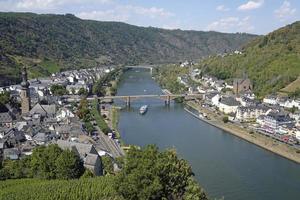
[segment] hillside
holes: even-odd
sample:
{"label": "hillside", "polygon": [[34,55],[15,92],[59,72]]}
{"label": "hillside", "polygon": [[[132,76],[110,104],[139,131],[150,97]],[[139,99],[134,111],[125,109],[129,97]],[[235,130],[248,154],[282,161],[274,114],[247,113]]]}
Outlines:
{"label": "hillside", "polygon": [[246,75],[253,81],[255,92],[260,96],[275,92],[277,92],[295,80],[300,76],[300,21],[299,21],[277,30],[263,37],[260,37],[255,39],[244,47],[242,55],[228,55],[224,57],[218,56],[209,58],[204,60],[200,63],[200,67],[204,69],[204,71],[223,79],[229,79]]}
{"label": "hillside", "polygon": [[135,26],[117,22],[102,22],[87,20],[82,20],[70,14],[62,15],[41,15],[30,13],[0,13],[0,85],[17,82],[20,65],[25,64],[29,66],[30,76],[35,77],[43,75],[47,75],[62,69],[66,69],[97,66],[103,64],[131,64],[175,62],[187,59],[198,59],[204,56],[238,49],[243,45],[256,36],[247,34],[229,34],[214,32],[188,31],[176,30],[168,30],[149,27],[149,28]]}

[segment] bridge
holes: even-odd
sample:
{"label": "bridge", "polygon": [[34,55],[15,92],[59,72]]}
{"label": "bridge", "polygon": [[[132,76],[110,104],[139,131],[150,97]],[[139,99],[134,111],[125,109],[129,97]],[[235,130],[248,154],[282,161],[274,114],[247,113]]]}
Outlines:
{"label": "bridge", "polygon": [[[88,97],[87,100],[90,101],[97,99],[101,101],[106,100],[111,100],[118,99],[123,100],[126,104],[126,106],[130,107],[131,102],[134,100],[142,98],[156,98],[160,99],[164,101],[166,105],[170,105],[171,100],[173,100],[180,97],[186,99],[184,100],[189,100],[202,98],[202,95],[200,94],[163,94],[153,95],[149,94],[151,95],[129,95],[119,96],[115,96],[93,97]],[[69,102],[75,102],[80,101],[80,98],[73,98],[71,97],[66,99]]]}
{"label": "bridge", "polygon": [[152,74],[153,70],[153,65],[145,65],[143,66],[126,66],[123,68],[134,69],[149,69],[151,74]]}

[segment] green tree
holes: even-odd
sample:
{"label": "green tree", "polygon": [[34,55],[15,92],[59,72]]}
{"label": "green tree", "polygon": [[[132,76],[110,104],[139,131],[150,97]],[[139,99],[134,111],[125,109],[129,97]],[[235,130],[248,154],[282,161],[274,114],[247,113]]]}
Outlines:
{"label": "green tree", "polygon": [[83,163],[80,159],[78,155],[76,155],[73,151],[67,150],[63,150],[65,151],[62,151],[55,161],[55,166],[56,178],[61,179],[70,179],[79,178],[84,172],[84,168]]}
{"label": "green tree", "polygon": [[106,155],[107,156],[103,156],[101,157],[104,170],[104,174],[106,175],[107,174],[114,174],[113,159],[111,157]]}
{"label": "green tree", "polygon": [[190,196],[191,192],[195,192],[195,196],[202,196],[203,191],[194,189],[190,184],[195,184],[189,180],[193,177],[193,174],[190,165],[184,160],[178,158],[174,150],[168,150],[164,152],[159,152],[157,146],[150,145],[141,150],[137,148],[132,148],[128,153],[125,158],[124,166],[117,179],[116,191],[126,199],[182,199],[185,195]]}
{"label": "green tree", "polygon": [[78,95],[84,95],[84,96],[88,94],[88,91],[83,88],[80,88],[78,92]]}
{"label": "green tree", "polygon": [[8,103],[9,103],[10,99],[10,93],[6,91],[2,92],[4,93],[0,93],[0,104],[4,105]]}
{"label": "green tree", "polygon": [[47,179],[52,179],[56,178],[56,172],[57,174],[56,167],[56,161],[59,156],[62,152],[64,150],[60,149],[57,145],[49,145],[48,147],[44,146],[41,146],[34,149],[31,158],[31,170],[33,174],[33,177]]}
{"label": "green tree", "polygon": [[67,94],[67,91],[65,86],[61,85],[54,84],[56,85],[52,85],[50,89],[51,93],[56,96],[61,96]]}
{"label": "green tree", "polygon": [[229,121],[229,120],[228,116],[224,116],[222,119],[222,120],[224,123],[228,123]]}

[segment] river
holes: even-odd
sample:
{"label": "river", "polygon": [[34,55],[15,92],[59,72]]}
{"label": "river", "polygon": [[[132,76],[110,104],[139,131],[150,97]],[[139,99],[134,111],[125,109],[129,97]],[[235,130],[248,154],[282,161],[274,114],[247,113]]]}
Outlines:
{"label": "river", "polygon": [[[300,199],[300,165],[279,156],[247,142],[197,119],[185,111],[182,104],[171,103],[170,107],[166,107],[163,101],[158,99],[141,99],[131,102],[131,109],[123,109],[120,113],[120,117],[118,126],[123,140],[128,144],[134,144],[142,146],[149,144],[155,144],[162,149],[175,147],[180,156],[188,161],[191,165],[196,178],[201,185],[207,192],[210,197],[215,198],[219,198],[223,197],[227,200],[257,200],[261,199],[265,200]],[[150,94],[162,94],[161,88],[151,77],[149,71],[142,69],[132,69],[123,74],[117,93],[119,95]],[[143,116],[138,113],[138,108],[144,104],[149,104],[149,111]],[[122,107],[126,105],[122,102],[115,102]]]}

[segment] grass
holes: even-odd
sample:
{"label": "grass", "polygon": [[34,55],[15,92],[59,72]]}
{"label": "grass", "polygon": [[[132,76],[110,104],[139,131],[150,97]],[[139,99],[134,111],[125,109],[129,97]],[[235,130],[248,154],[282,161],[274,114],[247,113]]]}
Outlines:
{"label": "grass", "polygon": [[60,66],[56,63],[52,61],[49,60],[45,60],[47,61],[44,61],[41,63],[40,64],[43,68],[44,69],[48,71],[48,72],[52,74],[53,73],[59,72],[60,70]]}
{"label": "grass", "polygon": [[281,92],[288,93],[294,92],[298,89],[300,88],[300,75],[296,80],[291,83],[281,90]]}
{"label": "grass", "polygon": [[114,130],[117,138],[120,138],[120,133],[118,131],[118,125],[119,115],[119,111],[117,107],[113,106],[111,109],[112,115],[111,113],[112,117],[112,127]]}

